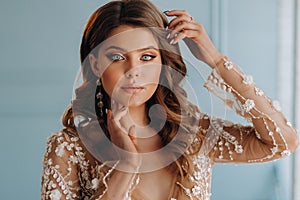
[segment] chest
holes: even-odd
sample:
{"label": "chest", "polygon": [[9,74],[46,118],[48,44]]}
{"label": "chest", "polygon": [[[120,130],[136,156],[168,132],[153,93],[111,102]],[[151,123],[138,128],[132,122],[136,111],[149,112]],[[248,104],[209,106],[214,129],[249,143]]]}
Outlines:
{"label": "chest", "polygon": [[168,199],[172,197],[173,190],[176,183],[176,175],[173,173],[168,172],[164,171],[157,171],[159,172],[155,172],[140,174],[139,177],[140,178],[139,183],[134,190],[132,194],[133,198],[133,199],[144,200]]}

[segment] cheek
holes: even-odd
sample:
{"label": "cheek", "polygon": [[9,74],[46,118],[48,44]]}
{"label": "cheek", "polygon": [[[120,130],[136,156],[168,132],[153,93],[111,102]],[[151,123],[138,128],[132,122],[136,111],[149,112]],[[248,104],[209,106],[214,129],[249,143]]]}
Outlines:
{"label": "cheek", "polygon": [[161,71],[162,68],[161,65],[156,65],[155,67],[151,67],[146,70],[144,71],[146,71],[144,75],[146,77],[144,77],[145,79],[144,80],[149,82],[150,83],[155,83],[155,84],[159,83]]}
{"label": "cheek", "polygon": [[156,68],[156,69],[151,72],[153,73],[149,73],[147,78],[150,84],[148,84],[148,91],[149,89],[148,96],[149,98],[153,95],[157,88],[160,83],[160,80],[161,68]]}
{"label": "cheek", "polygon": [[160,79],[161,71],[161,67],[154,73],[156,74],[155,79],[156,77],[156,82],[158,83]]}
{"label": "cheek", "polygon": [[107,69],[102,75],[102,81],[103,87],[106,92],[109,96],[111,96],[114,89],[117,83],[122,76],[122,73],[115,71]]}

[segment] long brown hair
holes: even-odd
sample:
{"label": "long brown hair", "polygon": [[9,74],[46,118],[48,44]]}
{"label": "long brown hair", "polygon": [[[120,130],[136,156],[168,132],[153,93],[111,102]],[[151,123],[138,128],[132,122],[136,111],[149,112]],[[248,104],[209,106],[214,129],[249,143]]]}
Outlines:
{"label": "long brown hair", "polygon": [[[64,126],[68,129],[76,130],[74,123],[74,115],[79,114],[87,116],[101,125],[105,133],[109,136],[106,126],[106,116],[105,111],[103,117],[99,117],[99,113],[95,112],[95,86],[97,78],[92,71],[89,61],[88,55],[94,51],[100,43],[107,39],[113,29],[122,25],[129,25],[137,27],[155,27],[163,29],[169,24],[165,15],[148,0],[120,0],[110,2],[96,10],[90,17],[85,27],[82,38],[80,50],[80,57],[82,66],[83,84],[75,90],[76,98],[65,112],[62,121]],[[201,141],[201,137],[190,129],[190,124],[194,124],[197,119],[193,114],[199,112],[198,108],[192,104],[187,99],[187,95],[181,84],[182,79],[186,76],[186,66],[182,59],[178,45],[170,45],[165,36],[157,38],[160,50],[163,65],[170,66],[174,71],[164,67],[161,74],[161,80],[166,87],[159,85],[153,96],[147,101],[147,108],[149,108],[154,104],[160,104],[164,108],[167,115],[167,120],[158,134],[159,134],[164,145],[168,144],[175,136],[178,131],[182,131],[186,134],[194,134]],[[173,151],[180,154],[180,158],[175,161],[182,179],[188,180],[186,177],[192,173],[191,160],[188,155],[182,152],[187,141],[179,141],[173,147]],[[109,108],[110,104],[110,98],[102,87],[104,107]],[[81,102],[94,102],[86,105],[92,105],[80,109]],[[155,118],[159,120],[161,117],[161,113],[156,113]],[[158,31],[156,35],[166,34]],[[195,153],[199,150],[200,146],[196,148]],[[74,113],[75,108],[78,113]],[[178,73],[171,73],[175,71]]]}

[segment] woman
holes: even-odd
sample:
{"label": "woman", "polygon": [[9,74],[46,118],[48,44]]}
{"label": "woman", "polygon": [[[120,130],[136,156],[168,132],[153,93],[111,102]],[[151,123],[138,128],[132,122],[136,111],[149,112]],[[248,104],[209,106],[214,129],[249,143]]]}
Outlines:
{"label": "woman", "polygon": [[[239,68],[215,48],[205,31],[204,27],[193,19],[186,11],[174,10],[161,13],[151,2],[143,0],[118,0],[109,3],[101,7],[93,13],[86,25],[81,44],[82,82],[76,90],[76,96],[71,105],[65,112],[63,118],[64,129],[49,138],[44,160],[44,169],[42,179],[42,199],[173,199],[210,199],[211,170],[214,162],[266,162],[289,155],[298,147],[298,141],[296,131],[272,102],[252,81],[251,77],[244,75]],[[200,112],[198,108],[187,100],[187,94],[181,84],[186,74],[186,67],[181,57],[178,44],[183,39],[195,57],[210,66],[213,70],[205,85],[210,90],[218,94],[227,93],[224,99],[225,103],[233,108],[241,115],[252,122],[253,126],[244,126],[208,116]],[[168,23],[166,16],[175,17]]]}

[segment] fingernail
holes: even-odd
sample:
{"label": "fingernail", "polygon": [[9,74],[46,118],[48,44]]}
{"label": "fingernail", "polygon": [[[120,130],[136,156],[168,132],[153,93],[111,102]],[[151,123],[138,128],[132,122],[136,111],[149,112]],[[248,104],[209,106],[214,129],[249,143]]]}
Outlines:
{"label": "fingernail", "polygon": [[107,109],[106,107],[105,112],[107,115]]}
{"label": "fingernail", "polygon": [[162,13],[166,14],[170,11],[168,10],[167,10]]}
{"label": "fingernail", "polygon": [[166,26],[165,30],[168,30],[168,26]]}
{"label": "fingernail", "polygon": [[126,110],[126,106],[122,106],[123,107],[119,110],[123,111]]}
{"label": "fingernail", "polygon": [[173,44],[174,40],[173,38],[170,42],[170,44]]}
{"label": "fingernail", "polygon": [[171,38],[170,37],[170,32],[167,36],[167,39]]}

